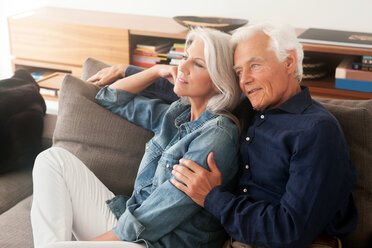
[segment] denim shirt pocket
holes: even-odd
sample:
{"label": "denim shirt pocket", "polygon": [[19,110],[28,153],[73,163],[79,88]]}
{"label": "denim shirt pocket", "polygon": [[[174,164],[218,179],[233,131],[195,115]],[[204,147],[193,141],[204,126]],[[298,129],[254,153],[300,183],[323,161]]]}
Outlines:
{"label": "denim shirt pocket", "polygon": [[157,170],[156,170],[153,182],[153,189],[154,191],[157,187],[173,177],[172,173],[173,167],[174,165],[179,163],[179,159],[175,159],[172,154],[164,153],[161,158],[160,158],[158,163]]}
{"label": "denim shirt pocket", "polygon": [[[138,175],[139,175],[144,171],[152,178],[155,172],[156,168],[157,167],[153,165],[158,163],[155,161],[161,156],[162,152],[162,150],[159,145],[155,144],[157,143],[152,139],[145,144],[145,152],[141,161],[138,171]],[[149,168],[149,166],[152,166],[152,168]]]}

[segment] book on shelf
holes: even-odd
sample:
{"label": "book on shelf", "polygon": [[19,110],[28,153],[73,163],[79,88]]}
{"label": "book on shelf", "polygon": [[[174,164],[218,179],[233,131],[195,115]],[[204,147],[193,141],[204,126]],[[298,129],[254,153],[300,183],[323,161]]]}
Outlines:
{"label": "book on shelf", "polygon": [[167,57],[169,49],[169,47],[167,48],[162,49],[154,51],[153,51],[149,49],[136,48],[133,50],[132,59],[132,63],[135,65],[143,67],[150,67],[156,64],[166,64],[170,61]]}
{"label": "book on shelf", "polygon": [[157,39],[153,38],[155,39],[148,39],[141,42],[136,45],[136,48],[143,49],[147,49],[151,51],[157,51],[161,49],[169,48],[171,45],[172,44],[168,41],[160,40],[161,39]]}
{"label": "book on shelf", "polygon": [[146,49],[139,49],[137,48],[133,50],[133,54],[136,55],[140,55],[156,57],[164,57],[166,58],[169,51],[169,49],[167,50],[161,51],[163,52],[158,52],[150,51]]}
{"label": "book on shelf", "polygon": [[141,67],[146,67],[148,68],[153,66],[157,64],[155,63],[149,63],[136,61],[132,61],[132,65],[133,65]]}
{"label": "book on shelf", "polygon": [[173,47],[176,48],[181,49],[185,49],[185,43],[173,43]]}
{"label": "book on shelf", "polygon": [[353,65],[358,58],[353,56],[349,56],[351,57],[345,57],[336,68],[335,73],[335,78],[346,79],[358,80],[365,81],[371,81],[372,83],[372,71],[368,71],[353,69]]}
{"label": "book on shelf", "polygon": [[364,57],[357,57],[352,64],[352,68],[356,70],[367,71],[372,72],[372,63],[370,64],[368,60],[369,59],[365,59],[366,56],[362,56]]}
{"label": "book on shelf", "polygon": [[174,43],[172,47],[169,52],[167,57],[170,59],[170,65],[174,65],[178,66],[181,62],[183,58],[184,55],[185,45],[184,43]]}
{"label": "book on shelf", "polygon": [[362,58],[362,62],[363,64],[372,65],[372,56],[363,56]]}
{"label": "book on shelf", "polygon": [[372,81],[355,80],[351,79],[340,78],[336,78],[335,81],[335,88],[338,89],[351,90],[355,91],[372,92]]}
{"label": "book on shelf", "polygon": [[301,42],[318,44],[322,44],[340,46],[356,47],[361,48],[372,48],[372,33],[357,32],[336,30],[327,29],[309,28],[298,36],[299,41]]}

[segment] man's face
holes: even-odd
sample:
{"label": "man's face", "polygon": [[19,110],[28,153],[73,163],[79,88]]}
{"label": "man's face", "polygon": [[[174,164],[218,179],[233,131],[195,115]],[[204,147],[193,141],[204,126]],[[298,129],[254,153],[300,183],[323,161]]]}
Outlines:
{"label": "man's face", "polygon": [[240,87],[250,101],[253,107],[254,108],[261,111],[276,107],[287,100],[294,95],[293,91],[300,89],[298,83],[293,85],[293,70],[289,68],[287,60],[280,62],[273,51],[269,49],[269,37],[262,32],[256,34],[244,41],[238,44],[234,54],[234,66],[237,77],[238,75]]}

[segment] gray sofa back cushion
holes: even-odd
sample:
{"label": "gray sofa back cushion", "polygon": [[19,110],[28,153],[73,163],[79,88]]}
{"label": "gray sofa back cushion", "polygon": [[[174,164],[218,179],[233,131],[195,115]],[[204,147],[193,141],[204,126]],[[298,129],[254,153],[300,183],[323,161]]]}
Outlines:
{"label": "gray sofa back cushion", "polygon": [[53,137],[53,145],[67,149],[74,154],[88,166],[96,175],[110,190],[116,194],[120,194],[131,195],[138,166],[143,155],[146,142],[152,137],[152,133],[136,126],[130,123],[102,107],[95,102],[95,96],[99,89],[97,86],[83,81],[70,75],[66,75],[64,79],[60,90],[58,114],[55,131]]}

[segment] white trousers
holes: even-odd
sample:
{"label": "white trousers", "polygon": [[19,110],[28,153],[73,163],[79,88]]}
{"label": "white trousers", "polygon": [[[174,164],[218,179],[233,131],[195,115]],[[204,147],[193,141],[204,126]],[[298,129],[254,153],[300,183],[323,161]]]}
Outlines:
{"label": "white trousers", "polygon": [[[89,247],[126,248],[141,248],[146,246],[122,241],[114,242],[106,242],[101,241],[95,242],[86,242],[110,230],[117,224],[117,220],[105,202],[115,196],[78,158],[63,148],[53,147],[39,154],[35,161],[33,172],[33,201],[31,211],[31,220],[33,232],[34,244],[35,248],[43,247],[54,248],[70,247],[81,248]],[[71,241],[72,234],[80,241]]]}

